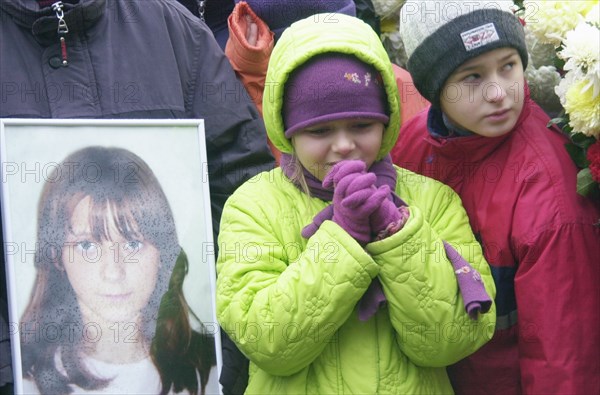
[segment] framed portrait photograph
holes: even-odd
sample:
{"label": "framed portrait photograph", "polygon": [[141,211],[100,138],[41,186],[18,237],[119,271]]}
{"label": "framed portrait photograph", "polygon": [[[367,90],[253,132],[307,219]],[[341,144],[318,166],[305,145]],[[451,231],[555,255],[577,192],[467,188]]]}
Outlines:
{"label": "framed portrait photograph", "polygon": [[221,346],[215,308],[215,264],[204,128],[203,120],[128,120],[0,119],[1,207],[15,394],[220,394]]}

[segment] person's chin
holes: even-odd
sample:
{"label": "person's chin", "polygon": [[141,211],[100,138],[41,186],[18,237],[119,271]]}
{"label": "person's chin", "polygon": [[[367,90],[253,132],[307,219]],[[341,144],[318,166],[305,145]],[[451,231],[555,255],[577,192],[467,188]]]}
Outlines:
{"label": "person's chin", "polygon": [[501,123],[496,123],[484,125],[477,131],[475,129],[474,133],[484,137],[499,137],[509,133],[512,131],[516,123],[516,120],[511,119]]}
{"label": "person's chin", "polygon": [[486,131],[478,134],[484,137],[491,138],[499,137],[507,134],[510,133],[511,129],[499,129],[501,130],[496,130]]}
{"label": "person's chin", "polygon": [[517,122],[517,118],[512,110],[500,115],[492,116],[485,117],[484,125],[481,126],[482,133],[477,133],[488,137],[498,137],[506,134],[513,130]]}

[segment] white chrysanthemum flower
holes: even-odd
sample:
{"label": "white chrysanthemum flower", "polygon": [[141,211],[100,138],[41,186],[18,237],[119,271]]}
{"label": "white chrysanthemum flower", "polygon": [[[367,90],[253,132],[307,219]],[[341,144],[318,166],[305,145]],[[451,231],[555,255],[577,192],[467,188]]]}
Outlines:
{"label": "white chrysanthemum flower", "polygon": [[394,14],[399,15],[399,11],[403,4],[404,4],[405,0],[371,0],[376,14],[381,18],[386,18]]}
{"label": "white chrysanthemum flower", "polygon": [[540,68],[528,67],[524,74],[530,88],[530,93],[531,97],[547,114],[551,114],[554,116],[561,112],[562,108],[560,100],[555,91],[556,86],[561,82],[561,77],[560,75],[554,66],[541,66]]}
{"label": "white chrysanthemum flower", "polygon": [[598,3],[589,11],[585,17],[586,22],[591,23],[591,24],[596,26],[596,27],[600,28],[600,3]]}
{"label": "white chrysanthemum flower", "polygon": [[559,97],[564,108],[569,117],[569,124],[573,129],[573,133],[582,133],[586,135],[595,137],[596,139],[600,138],[600,96],[592,97],[592,91],[585,88],[586,80],[576,80],[574,72],[568,72],[560,83],[556,88],[555,92]]}
{"label": "white chrysanthemum flower", "polygon": [[569,87],[573,84],[574,80],[574,73],[566,73],[563,77],[559,84],[556,86],[555,91],[556,94],[559,98],[562,106],[564,107],[566,99],[566,93]]}
{"label": "white chrysanthemum flower", "polygon": [[598,4],[598,0],[588,1],[564,1],[544,0],[528,1],[524,1],[525,13],[524,18],[526,25],[526,29],[530,30],[543,43],[548,43],[558,47],[567,32],[573,29],[580,23],[584,21],[584,16],[588,14],[594,6]]}
{"label": "white chrysanthemum flower", "polygon": [[381,33],[381,38],[383,45],[387,52],[391,62],[401,67],[406,68],[407,61],[408,61],[406,52],[402,41],[400,35],[398,31],[384,32]]}
{"label": "white chrysanthemum flower", "polygon": [[563,43],[563,50],[558,52],[558,56],[566,61],[563,70],[576,73],[574,78],[588,81],[584,89],[593,89],[592,97],[594,98],[600,94],[600,29],[592,26],[584,22],[579,25],[573,30],[566,33],[566,37]]}
{"label": "white chrysanthemum flower", "polygon": [[557,57],[556,50],[553,45],[540,42],[534,34],[526,29],[525,34],[526,43],[529,55],[529,63],[528,68],[531,67],[538,68],[547,65],[554,65]]}
{"label": "white chrysanthemum flower", "polygon": [[592,99],[590,90],[584,88],[585,81],[578,81],[567,89],[566,96],[565,109],[569,115],[569,123],[574,132],[580,132],[586,135],[595,137],[596,139],[600,138],[600,95]]}
{"label": "white chrysanthemum flower", "polygon": [[403,42],[400,35],[399,28],[399,12],[387,18],[380,18],[380,25],[381,33],[380,37],[384,47],[392,63],[404,68],[406,69],[407,57]]}

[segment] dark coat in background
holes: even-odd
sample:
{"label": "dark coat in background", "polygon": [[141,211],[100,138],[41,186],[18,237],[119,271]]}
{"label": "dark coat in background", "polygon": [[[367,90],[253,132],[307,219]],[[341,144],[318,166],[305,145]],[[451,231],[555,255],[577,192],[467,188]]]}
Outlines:
{"label": "dark coat in background", "polygon": [[[229,195],[241,184],[255,174],[273,167],[274,161],[268,147],[263,123],[244,87],[238,80],[209,28],[175,0],[137,2],[128,0],[92,0],[64,1],[64,18],[69,31],[65,34],[66,52],[62,51],[57,31],[58,19],[51,7],[41,8],[34,0],[1,0],[0,5],[0,117],[43,118],[73,118],[204,119],[205,127],[214,239],[218,233],[222,208]],[[68,66],[61,64],[65,54]],[[4,259],[0,270],[4,272]]]}

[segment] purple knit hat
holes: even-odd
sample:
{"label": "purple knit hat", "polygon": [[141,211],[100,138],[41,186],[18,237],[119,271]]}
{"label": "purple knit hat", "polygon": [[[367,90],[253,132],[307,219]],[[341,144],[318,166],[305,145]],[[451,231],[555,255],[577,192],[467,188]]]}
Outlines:
{"label": "purple knit hat", "polygon": [[[245,0],[258,17],[264,21],[275,34],[275,40],[279,38],[282,32],[294,22],[318,13],[340,13],[352,16],[356,16],[356,6],[353,0]],[[331,17],[333,23],[334,17]],[[240,0],[235,1],[237,4]]]}
{"label": "purple knit hat", "polygon": [[326,53],[313,58],[294,71],[286,82],[282,112],[285,129],[285,135],[288,139],[297,131],[315,124],[319,123],[348,118],[365,118],[377,120],[387,124],[389,117],[387,107],[387,99],[380,74],[371,66],[362,62],[353,56],[334,53]]}

